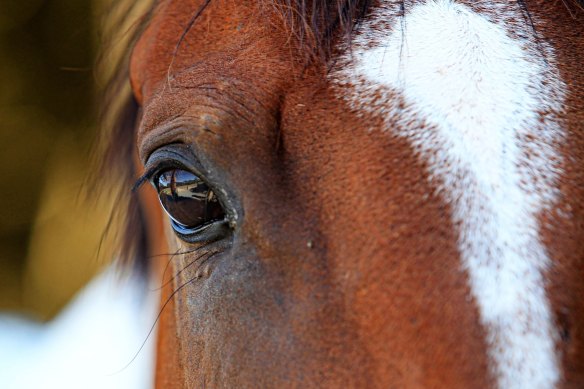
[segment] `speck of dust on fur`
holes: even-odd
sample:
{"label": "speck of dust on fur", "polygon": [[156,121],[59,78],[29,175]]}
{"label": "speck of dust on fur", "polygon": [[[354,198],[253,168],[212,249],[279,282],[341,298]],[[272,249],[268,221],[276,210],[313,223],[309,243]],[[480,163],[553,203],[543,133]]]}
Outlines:
{"label": "speck of dust on fur", "polygon": [[[496,6],[478,13],[466,6],[447,0],[421,2],[408,10],[403,21],[395,5],[384,3],[372,12],[353,39],[352,48],[338,60],[339,66],[330,73],[331,80],[347,103],[356,110],[393,120],[394,125],[388,129],[409,140],[413,148],[430,165],[430,177],[453,205],[453,225],[460,225],[458,244],[463,268],[467,271],[473,296],[477,301],[482,323],[486,331],[493,374],[500,388],[553,388],[561,377],[554,348],[557,336],[544,287],[543,273],[551,261],[538,235],[538,215],[552,206],[558,190],[556,182],[561,158],[555,150],[565,137],[557,119],[565,94],[565,87],[554,64],[553,48],[536,40],[529,24],[512,26],[523,30],[521,38],[504,27],[510,15],[516,20],[525,20],[519,8],[514,16]],[[402,107],[396,96],[406,102]]]}

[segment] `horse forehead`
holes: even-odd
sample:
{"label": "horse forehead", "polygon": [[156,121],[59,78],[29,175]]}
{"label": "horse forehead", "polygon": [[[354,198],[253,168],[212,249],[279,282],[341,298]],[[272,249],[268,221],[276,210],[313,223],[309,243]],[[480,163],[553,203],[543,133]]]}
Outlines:
{"label": "horse forehead", "polygon": [[[144,85],[160,78],[159,74],[164,74],[171,60],[173,43],[177,42],[175,37],[178,33],[178,26],[181,24],[171,21],[180,19],[180,14],[169,13],[169,7],[172,2],[160,2],[154,9],[152,19],[140,34],[131,54],[129,72],[130,81],[134,94],[139,102],[142,103],[144,98]],[[193,7],[187,4],[188,9]]]}
{"label": "horse forehead", "polygon": [[225,41],[234,40],[243,40],[242,27],[249,18],[250,14],[250,7],[240,5],[235,2],[211,2],[203,0],[193,1],[173,0],[160,2],[154,9],[152,18],[140,35],[131,54],[130,63],[130,81],[135,94],[140,103],[147,99],[164,78],[168,78],[200,61],[205,61],[205,52],[218,51],[218,46],[228,46]]}

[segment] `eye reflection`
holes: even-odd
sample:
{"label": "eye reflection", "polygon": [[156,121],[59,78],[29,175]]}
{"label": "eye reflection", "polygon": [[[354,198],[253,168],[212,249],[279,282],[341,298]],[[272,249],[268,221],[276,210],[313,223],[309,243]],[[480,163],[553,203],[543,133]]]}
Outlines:
{"label": "eye reflection", "polygon": [[217,220],[223,220],[225,216],[223,209],[215,194],[203,180],[191,172],[179,169],[172,169],[163,172],[158,176],[157,183],[158,193],[161,204],[171,219],[180,226],[187,229],[195,229]]}

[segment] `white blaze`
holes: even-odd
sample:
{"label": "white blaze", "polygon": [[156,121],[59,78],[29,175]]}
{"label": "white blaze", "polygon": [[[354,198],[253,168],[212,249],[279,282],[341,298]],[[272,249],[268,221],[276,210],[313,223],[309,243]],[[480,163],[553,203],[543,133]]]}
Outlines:
{"label": "white blaze", "polygon": [[[551,388],[559,381],[559,370],[554,349],[556,334],[546,294],[543,274],[551,262],[540,239],[538,216],[553,204],[560,157],[554,150],[564,137],[556,118],[564,96],[564,86],[554,65],[553,50],[543,42],[536,45],[533,32],[519,9],[512,11],[493,5],[486,15],[478,14],[466,6],[445,0],[437,0],[415,5],[407,11],[404,19],[398,19],[394,4],[383,5],[364,25],[354,40],[353,51],[341,58],[342,68],[333,72],[331,78],[344,98],[355,108],[398,121],[397,128],[387,128],[410,140],[417,152],[429,162],[431,176],[452,206],[455,225],[460,225],[458,244],[464,267],[469,275],[471,290],[479,306],[482,323],[486,329],[493,373],[500,388]],[[517,24],[506,31],[503,21],[514,20]],[[405,108],[398,108],[397,98],[402,98]],[[379,29],[381,21],[392,27]],[[518,34],[528,38],[511,37]]]}

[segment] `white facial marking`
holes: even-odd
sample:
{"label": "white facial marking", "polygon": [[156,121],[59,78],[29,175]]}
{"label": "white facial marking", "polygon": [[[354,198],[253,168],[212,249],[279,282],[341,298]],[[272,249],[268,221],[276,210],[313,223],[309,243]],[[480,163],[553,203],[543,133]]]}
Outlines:
{"label": "white facial marking", "polygon": [[544,273],[551,262],[539,237],[539,215],[554,203],[560,158],[555,149],[564,137],[557,119],[565,93],[554,64],[553,50],[544,41],[536,45],[533,31],[519,8],[493,4],[484,14],[475,12],[469,7],[446,0],[435,0],[415,4],[402,19],[393,1],[383,5],[361,27],[353,42],[353,50],[340,59],[339,69],[331,72],[331,79],[344,99],[355,109],[382,116],[394,125],[387,128],[408,139],[414,148],[430,165],[431,178],[452,206],[454,225],[460,225],[458,244],[463,264],[469,275],[471,290],[478,304],[482,322],[487,332],[493,374],[500,388],[552,388],[559,380],[558,360],[554,350],[556,334],[545,290]]}

